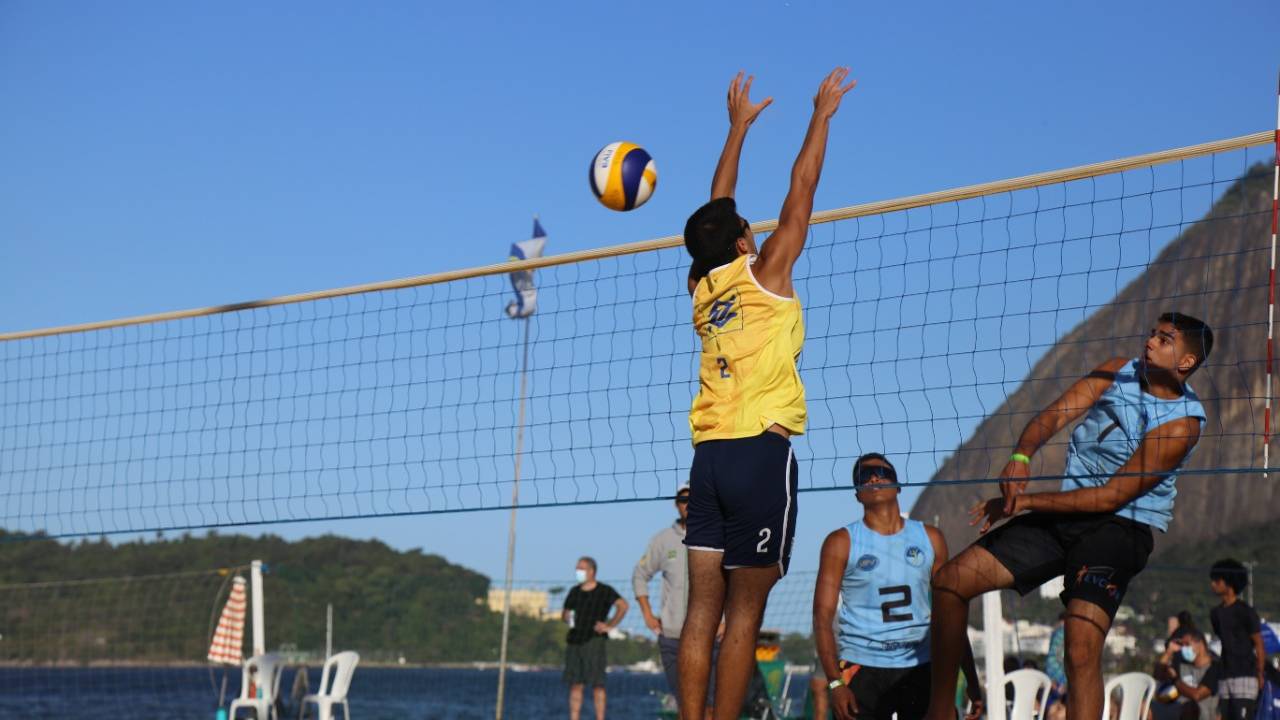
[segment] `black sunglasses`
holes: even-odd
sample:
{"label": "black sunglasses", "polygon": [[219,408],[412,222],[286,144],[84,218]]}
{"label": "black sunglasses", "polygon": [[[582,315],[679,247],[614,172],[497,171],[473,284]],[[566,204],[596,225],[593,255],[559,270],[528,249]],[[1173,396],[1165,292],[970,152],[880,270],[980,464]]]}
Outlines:
{"label": "black sunglasses", "polygon": [[689,495],[685,494],[683,495],[679,495],[675,497],[675,502],[678,504],[687,504],[689,501]]}
{"label": "black sunglasses", "polygon": [[886,466],[865,466],[859,467],[854,479],[854,487],[861,487],[869,483],[872,478],[876,477],[893,482],[897,482],[897,476],[894,468]]}

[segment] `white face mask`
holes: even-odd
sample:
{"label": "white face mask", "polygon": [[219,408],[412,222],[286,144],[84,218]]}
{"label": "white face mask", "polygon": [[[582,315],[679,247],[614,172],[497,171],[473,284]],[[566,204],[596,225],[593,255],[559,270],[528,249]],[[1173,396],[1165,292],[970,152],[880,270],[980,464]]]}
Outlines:
{"label": "white face mask", "polygon": [[1193,647],[1187,645],[1183,645],[1180,650],[1182,659],[1187,662],[1194,662],[1196,657],[1196,653]]}
{"label": "white face mask", "polygon": [[587,578],[587,571],[582,569],[575,569],[575,576],[578,583],[582,583],[586,582]]}

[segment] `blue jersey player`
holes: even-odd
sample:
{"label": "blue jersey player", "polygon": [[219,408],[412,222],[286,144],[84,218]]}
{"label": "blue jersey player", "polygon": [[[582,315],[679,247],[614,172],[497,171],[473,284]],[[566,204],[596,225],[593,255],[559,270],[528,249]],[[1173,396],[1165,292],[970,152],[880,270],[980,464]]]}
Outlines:
{"label": "blue jersey player", "polygon": [[[980,526],[981,538],[939,570],[934,578],[932,695],[929,713],[931,720],[950,720],[956,668],[962,656],[969,599],[994,589],[1013,588],[1024,594],[1057,576],[1065,576],[1065,661],[1068,683],[1067,715],[1069,720],[1096,720],[1102,713],[1104,687],[1101,672],[1101,653],[1113,619],[1130,581],[1144,568],[1153,546],[1153,530],[1165,531],[1172,517],[1176,475],[1199,440],[1206,413],[1187,380],[1212,352],[1213,332],[1203,321],[1173,311],[1159,317],[1138,357],[1110,359],[1076,382],[1063,395],[1033,418],[1023,431],[1001,475],[1001,496],[974,506],[972,523]],[[1057,432],[1079,420],[1071,434],[1061,488],[1055,492],[1025,493],[1031,459]],[[1006,518],[1014,519],[988,533],[994,524]]]}
{"label": "blue jersey player", "polygon": [[[850,720],[856,716],[887,720],[896,714],[898,720],[920,720],[928,709],[930,665],[931,576],[949,558],[945,541],[939,529],[901,516],[896,470],[882,454],[870,453],[858,458],[852,474],[856,496],[864,511],[862,519],[831,533],[824,542],[814,598],[814,631],[819,661],[828,682],[830,704],[837,720]],[[981,714],[981,692],[971,653],[965,653],[963,666],[972,703],[971,718]]]}

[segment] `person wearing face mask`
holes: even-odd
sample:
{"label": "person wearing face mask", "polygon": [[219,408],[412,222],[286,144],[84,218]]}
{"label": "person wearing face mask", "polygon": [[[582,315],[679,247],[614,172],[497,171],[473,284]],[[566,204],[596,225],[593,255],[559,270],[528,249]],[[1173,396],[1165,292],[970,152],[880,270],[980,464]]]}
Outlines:
{"label": "person wearing face mask", "polygon": [[[836,719],[919,720],[928,709],[930,682],[930,577],[949,559],[945,540],[938,528],[902,517],[899,501],[900,488],[894,466],[880,453],[866,453],[854,463],[853,480],[857,501],[863,506],[863,519],[830,533],[823,544],[813,603],[813,628],[819,664],[824,674],[829,697],[815,696],[815,717],[826,717],[827,698]],[[983,696],[970,649],[961,663],[971,708],[967,720],[974,720],[982,714]]]}
{"label": "person wearing face mask", "polygon": [[1156,720],[1214,720],[1217,713],[1217,690],[1222,671],[1221,663],[1208,651],[1203,633],[1193,628],[1180,628],[1166,644],[1165,650],[1157,662],[1154,676],[1159,682],[1170,684],[1177,695],[1162,688],[1161,697],[1175,696],[1171,704],[1153,707]]}
{"label": "person wearing face mask", "polygon": [[596,581],[597,563],[592,557],[583,556],[577,562],[575,576],[578,584],[569,591],[562,610],[562,620],[570,625],[566,639],[567,643],[564,679],[570,686],[570,720],[579,720],[585,685],[593,687],[593,698],[597,720],[604,720],[606,707],[605,681],[607,664],[606,644],[608,633],[619,625],[628,610],[629,604],[613,587]]}

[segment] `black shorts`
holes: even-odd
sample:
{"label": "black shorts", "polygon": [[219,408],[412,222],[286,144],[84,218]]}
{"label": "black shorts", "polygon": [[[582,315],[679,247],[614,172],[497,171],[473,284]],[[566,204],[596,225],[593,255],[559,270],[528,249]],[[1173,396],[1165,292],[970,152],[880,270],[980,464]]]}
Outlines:
{"label": "black shorts", "polygon": [[778,565],[781,574],[786,574],[792,549],[797,509],[798,465],[788,439],[776,433],[766,431],[755,437],[705,441],[696,445],[690,476],[690,501],[684,543],[690,549],[723,552],[722,564],[726,569]]}
{"label": "black shorts", "polygon": [[853,693],[859,707],[859,717],[870,717],[879,720],[889,720],[896,714],[898,720],[920,720],[927,712],[931,687],[931,665],[927,663],[909,668],[884,668],[859,665],[842,659],[839,664],[842,678]]}
{"label": "black shorts", "polygon": [[1024,595],[1059,575],[1064,575],[1066,589],[1060,594],[1064,605],[1073,599],[1081,599],[1102,608],[1113,619],[1130,582],[1145,566],[1153,547],[1153,536],[1151,526],[1111,514],[1064,514],[1033,513],[1017,517],[975,542],[996,557],[1014,576],[1014,589]]}
{"label": "black shorts", "polygon": [[567,643],[563,678],[566,683],[573,685],[581,684],[596,687],[604,687],[607,667],[606,635],[597,635],[580,644]]}

